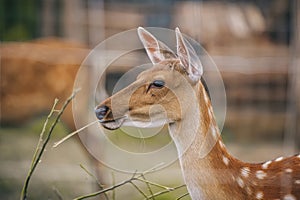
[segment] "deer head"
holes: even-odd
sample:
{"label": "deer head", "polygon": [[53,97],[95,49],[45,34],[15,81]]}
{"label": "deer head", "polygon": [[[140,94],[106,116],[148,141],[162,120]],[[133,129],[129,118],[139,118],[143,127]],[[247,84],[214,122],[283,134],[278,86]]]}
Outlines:
{"label": "deer head", "polygon": [[196,53],[190,44],[183,37],[178,28],[176,28],[177,54],[173,53],[165,44],[157,40],[154,36],[144,29],[140,27],[138,30],[138,35],[154,67],[141,73],[133,83],[104,101],[95,110],[97,117],[105,128],[110,129],[116,129],[123,125],[142,127],[153,127],[160,126],[164,124],[172,124],[182,120],[183,116],[189,113],[191,109],[191,96],[197,95],[194,91],[198,87],[203,71],[201,63]]}

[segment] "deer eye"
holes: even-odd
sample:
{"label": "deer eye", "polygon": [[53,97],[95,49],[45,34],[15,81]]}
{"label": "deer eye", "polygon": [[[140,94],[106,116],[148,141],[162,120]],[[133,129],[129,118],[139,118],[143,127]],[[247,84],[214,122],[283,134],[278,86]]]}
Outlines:
{"label": "deer eye", "polygon": [[146,93],[148,93],[148,91],[152,88],[156,88],[160,89],[160,88],[164,87],[165,83],[163,80],[156,80],[152,82],[149,86]]}
{"label": "deer eye", "polygon": [[164,87],[165,83],[163,80],[156,80],[152,82],[151,85],[151,86],[156,88],[160,88]]}

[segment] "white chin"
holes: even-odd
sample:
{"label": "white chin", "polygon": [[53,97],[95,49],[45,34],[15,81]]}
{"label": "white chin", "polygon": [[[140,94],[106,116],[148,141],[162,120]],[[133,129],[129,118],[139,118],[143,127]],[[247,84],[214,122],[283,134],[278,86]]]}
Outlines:
{"label": "white chin", "polygon": [[117,120],[106,122],[102,122],[101,125],[105,128],[110,130],[114,130],[120,128],[122,125],[125,119],[123,118]]}
{"label": "white chin", "polygon": [[170,123],[166,120],[159,120],[155,121],[146,122],[138,121],[125,121],[122,126],[134,127],[141,128],[156,128],[164,126],[164,125]]}

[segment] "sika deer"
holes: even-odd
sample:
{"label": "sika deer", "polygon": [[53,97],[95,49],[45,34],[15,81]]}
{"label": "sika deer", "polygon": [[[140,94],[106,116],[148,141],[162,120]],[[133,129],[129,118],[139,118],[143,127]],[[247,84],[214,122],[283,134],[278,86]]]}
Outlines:
{"label": "sika deer", "polygon": [[[138,34],[153,65],[151,69],[142,72],[133,83],[104,101],[96,108],[95,112],[103,127],[110,129],[116,129],[123,125],[146,126],[159,126],[163,124],[168,124],[171,137],[176,145],[183,174],[190,195],[194,200],[207,199],[217,200],[222,199],[238,199],[242,200],[269,199],[300,200],[300,154],[287,158],[278,158],[274,160],[258,164],[245,163],[235,158],[228,153],[222,141],[215,119],[209,98],[201,79],[203,72],[201,63],[192,47],[183,37],[178,28],[176,29],[177,51],[177,56],[165,45],[144,29],[139,27]],[[190,144],[190,137],[194,138]],[[207,156],[202,152],[208,152]]]}

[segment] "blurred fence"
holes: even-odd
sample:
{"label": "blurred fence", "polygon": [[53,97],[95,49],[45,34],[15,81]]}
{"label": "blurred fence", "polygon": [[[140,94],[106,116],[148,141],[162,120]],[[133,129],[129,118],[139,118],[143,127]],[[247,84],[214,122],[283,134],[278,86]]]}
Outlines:
{"label": "blurred fence", "polygon": [[[291,91],[298,97],[300,93],[294,88],[299,88],[299,81],[290,81],[293,76],[290,66],[296,54],[292,51],[299,42],[290,43],[294,30],[294,35],[300,35],[296,25],[299,12],[293,5],[294,1],[282,1],[262,2],[255,4],[243,0],[236,3],[226,3],[222,1],[146,1],[142,2],[130,1],[114,1],[90,0],[58,1],[52,0],[36,1],[25,4],[24,14],[13,5],[6,2],[5,6],[21,13],[9,16],[9,11],[5,9],[5,21],[1,20],[1,28],[5,30],[1,36],[3,41],[6,32],[12,31],[22,20],[36,26],[26,26],[27,27],[34,27],[34,34],[30,34],[32,38],[39,36],[58,36],[92,47],[113,34],[140,26],[160,26],[172,28],[178,26],[185,33],[201,42],[212,57],[221,71],[226,88],[228,104],[227,120],[225,125],[236,138],[272,137],[280,139],[287,129],[299,135],[299,97],[293,100],[294,109],[287,109],[291,101]],[[20,46],[12,44],[1,44],[1,52],[1,101],[2,113],[1,122],[18,122],[23,115],[13,117],[11,105],[17,105],[16,100],[25,99],[22,95],[28,86],[36,91],[43,89],[29,82],[43,82],[37,75],[35,68],[45,68],[53,65],[52,52],[65,52],[54,56],[59,60],[64,60],[67,55],[75,57],[75,64],[78,68],[86,52],[77,56],[78,52],[64,48],[60,45],[48,47],[49,49],[39,50],[39,46],[31,44],[24,44]],[[112,89],[113,80],[132,67],[134,63],[130,62],[118,62],[114,70],[108,72],[108,77],[113,77],[108,83]],[[26,96],[26,99],[35,99],[35,107],[28,103],[22,104],[23,112],[30,112],[40,105],[41,109],[45,107],[45,103],[41,103],[46,96],[37,98],[32,93],[32,96]],[[21,90],[13,95],[14,88],[20,85],[16,80],[20,71],[25,76],[31,77]],[[72,75],[70,82],[74,78],[76,71],[73,67],[69,73],[65,73],[66,77]],[[58,87],[65,88],[64,84],[53,82]],[[17,62],[22,62],[26,67],[16,66]],[[49,70],[45,70],[46,78],[51,74]],[[70,59],[66,65],[75,65]],[[26,11],[34,11],[31,17]],[[286,128],[291,125],[293,120],[294,128]],[[61,92],[56,91],[55,95],[59,96]],[[274,21],[280,17],[282,20]]]}

